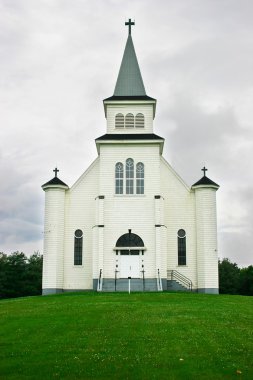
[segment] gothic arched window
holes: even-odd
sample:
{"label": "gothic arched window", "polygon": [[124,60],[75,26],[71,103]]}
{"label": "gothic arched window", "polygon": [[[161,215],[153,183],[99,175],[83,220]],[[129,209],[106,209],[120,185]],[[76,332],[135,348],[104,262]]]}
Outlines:
{"label": "gothic arched window", "polygon": [[129,128],[133,128],[134,126],[134,115],[132,113],[128,113],[125,118],[125,127]]}
{"label": "gothic arched window", "polygon": [[134,192],[134,163],[133,159],[129,158],[126,161],[126,194],[133,194]]}
{"label": "gothic arched window", "polygon": [[123,164],[119,162],[115,164],[115,193],[118,194],[123,194],[123,181],[124,171]]}
{"label": "gothic arched window", "polygon": [[117,115],[116,113],[115,120],[115,127],[118,128],[124,128],[124,115],[122,113],[118,113]]}
{"label": "gothic arched window", "polygon": [[75,231],[74,238],[74,265],[82,265],[82,260],[83,242],[83,234],[82,230],[78,229]]}
{"label": "gothic arched window", "polygon": [[138,113],[135,117],[135,127],[140,128],[138,127],[143,128],[144,126],[144,115],[142,113]]}
{"label": "gothic arched window", "polygon": [[144,194],[144,164],[142,162],[138,162],[136,166],[136,194]]}
{"label": "gothic arched window", "polygon": [[180,229],[177,234],[178,240],[178,265],[186,265],[186,234],[185,230],[181,229]]}

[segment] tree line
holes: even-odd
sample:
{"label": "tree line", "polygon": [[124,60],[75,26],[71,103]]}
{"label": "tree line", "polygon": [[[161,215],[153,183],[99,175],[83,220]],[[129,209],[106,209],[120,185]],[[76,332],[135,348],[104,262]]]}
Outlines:
{"label": "tree line", "polygon": [[253,296],[253,266],[251,265],[245,268],[239,268],[237,264],[232,262],[227,258],[222,259],[224,260],[219,260],[219,290],[220,294],[225,294],[244,295]]}
{"label": "tree line", "polygon": [[41,295],[42,289],[42,256],[37,252],[32,255],[28,257],[22,252],[14,252],[10,255],[0,252],[0,298],[9,298],[25,296]]}
{"label": "tree line", "polygon": [[[9,298],[25,296],[41,295],[42,289],[42,267],[43,257],[37,252],[28,258],[23,252],[15,252],[9,255],[0,252],[0,298]],[[246,268],[239,268],[237,264],[230,262],[229,258],[225,258],[219,261],[219,292],[222,294],[253,295],[253,267],[252,265]]]}

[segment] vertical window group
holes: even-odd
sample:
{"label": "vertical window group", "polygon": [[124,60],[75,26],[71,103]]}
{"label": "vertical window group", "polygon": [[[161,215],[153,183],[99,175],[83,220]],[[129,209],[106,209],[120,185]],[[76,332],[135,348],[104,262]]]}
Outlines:
{"label": "vertical window group", "polygon": [[144,165],[142,162],[138,162],[135,167],[133,158],[128,158],[125,163],[125,177],[124,174],[124,165],[120,162],[116,163],[115,168],[115,194],[144,194]]}

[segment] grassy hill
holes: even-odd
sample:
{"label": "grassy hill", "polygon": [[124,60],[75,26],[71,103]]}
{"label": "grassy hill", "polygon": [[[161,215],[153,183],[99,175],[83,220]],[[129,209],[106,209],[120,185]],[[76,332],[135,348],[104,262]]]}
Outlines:
{"label": "grassy hill", "polygon": [[222,296],[182,293],[147,293],[127,294],[70,293],[56,296],[22,298],[0,301],[0,379],[44,379],[170,379],[253,379],[253,297],[233,296]]}

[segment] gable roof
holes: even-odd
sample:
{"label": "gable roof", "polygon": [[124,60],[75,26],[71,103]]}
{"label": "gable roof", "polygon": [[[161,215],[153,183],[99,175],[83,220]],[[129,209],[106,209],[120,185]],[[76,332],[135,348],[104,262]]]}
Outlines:
{"label": "gable roof", "polygon": [[114,96],[146,96],[145,89],[140,70],[131,35],[129,35],[127,41],[117,80],[114,92]]}

